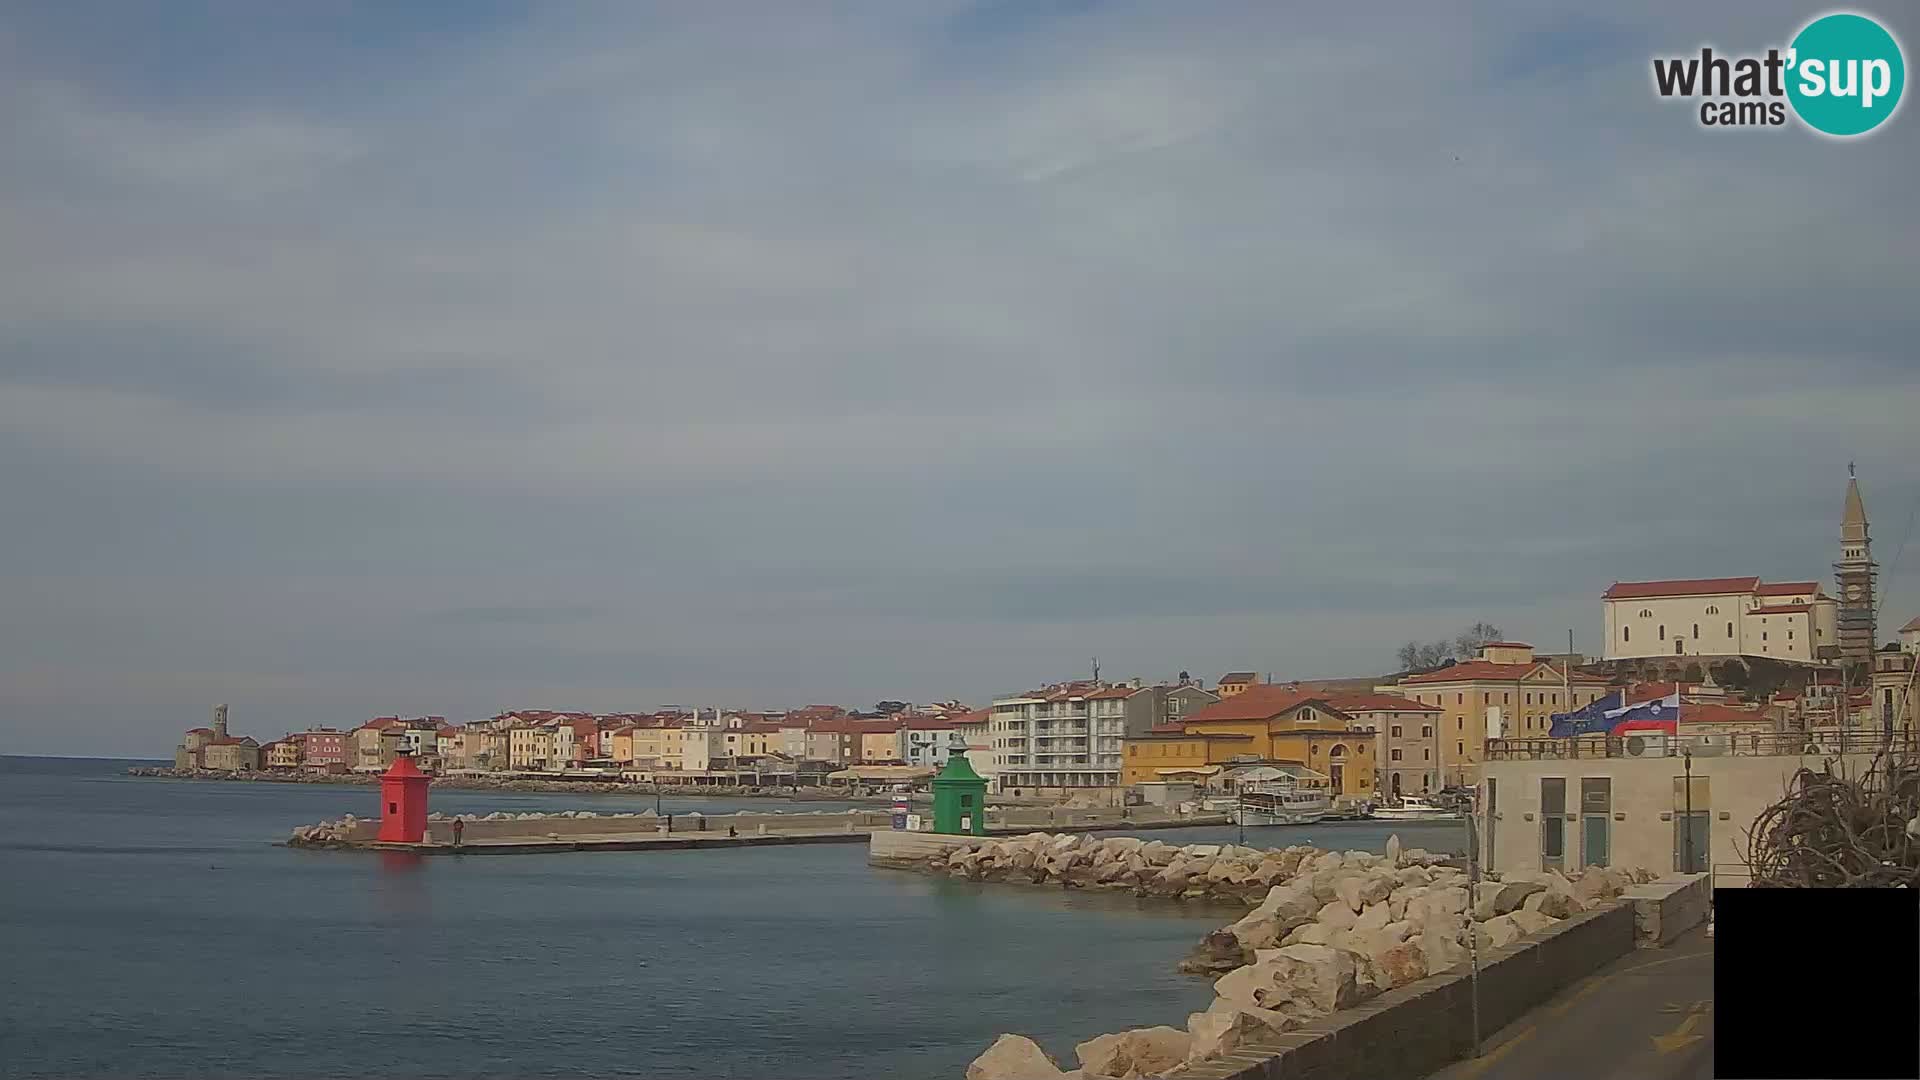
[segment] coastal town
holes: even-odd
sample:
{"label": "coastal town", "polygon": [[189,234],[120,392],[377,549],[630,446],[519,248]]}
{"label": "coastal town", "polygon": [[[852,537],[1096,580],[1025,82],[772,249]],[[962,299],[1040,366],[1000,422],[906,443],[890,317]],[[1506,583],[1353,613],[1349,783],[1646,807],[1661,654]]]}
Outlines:
{"label": "coastal town", "polygon": [[[482,719],[380,716],[350,728],[304,730],[262,742],[230,730],[225,705],[176,747],[173,774],[370,779],[404,756],[431,777],[646,785],[684,791],[913,790],[961,753],[994,797],[1103,806],[1146,803],[1240,812],[1249,792],[1300,791],[1317,801],[1312,817],[1361,806],[1384,816],[1450,816],[1449,796],[1486,784],[1487,798],[1521,801],[1555,825],[1539,843],[1549,864],[1575,849],[1600,864],[1621,844],[1640,854],[1669,845],[1669,830],[1617,828],[1638,796],[1689,838],[1672,844],[1676,867],[1736,862],[1735,830],[1711,825],[1758,807],[1808,753],[1844,755],[1891,739],[1914,740],[1920,618],[1880,645],[1870,526],[1856,479],[1845,488],[1833,594],[1818,580],[1766,581],[1754,576],[1614,582],[1599,597],[1606,639],[1599,655],[1544,651],[1481,623],[1448,642],[1402,647],[1406,670],[1368,678],[1296,679],[1241,669],[1207,681],[1185,671],[1163,680],[1101,678],[1067,679],[981,704],[885,702],[866,710],[819,704],[779,711],[673,706],[626,714],[514,708]],[[1657,784],[1669,758],[1685,754],[1701,776],[1674,804]],[[1535,842],[1527,829],[1489,835],[1492,850]],[[1644,784],[1627,774],[1648,766]],[[1570,821],[1580,834],[1557,834]]]}

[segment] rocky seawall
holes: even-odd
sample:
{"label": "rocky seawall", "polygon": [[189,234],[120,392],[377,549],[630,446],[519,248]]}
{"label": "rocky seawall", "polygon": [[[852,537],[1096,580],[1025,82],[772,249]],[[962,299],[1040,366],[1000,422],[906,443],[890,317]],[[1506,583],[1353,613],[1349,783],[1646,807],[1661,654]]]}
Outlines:
{"label": "rocky seawall", "polygon": [[1176,846],[1129,837],[1035,834],[967,845],[924,861],[925,871],[969,880],[1117,889],[1174,900],[1252,903],[1244,917],[1207,935],[1180,964],[1181,971],[1214,977],[1215,1002],[1206,1010],[1189,1014],[1184,1027],[1160,1026],[1099,1036],[1077,1045],[1078,1070],[1063,1072],[1031,1039],[1004,1034],[966,1070],[968,1080],[1173,1077],[1190,1065],[1220,1058],[1244,1042],[1273,1037],[1396,988],[1467,963],[1471,947],[1487,953],[1597,906],[1617,904],[1622,893],[1655,877],[1649,871],[1591,868],[1575,879],[1552,873],[1488,877],[1470,887],[1466,872],[1438,856],[1390,840],[1385,855],[1295,847],[1274,851],[1212,844]]}

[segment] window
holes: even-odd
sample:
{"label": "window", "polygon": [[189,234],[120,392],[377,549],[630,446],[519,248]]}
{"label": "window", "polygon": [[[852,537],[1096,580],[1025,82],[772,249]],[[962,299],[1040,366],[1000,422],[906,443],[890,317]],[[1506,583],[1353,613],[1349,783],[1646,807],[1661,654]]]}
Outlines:
{"label": "window", "polygon": [[1730,639],[1733,635],[1733,628],[1734,624],[1730,621],[1726,625],[1726,636]]}
{"label": "window", "polygon": [[1464,756],[1464,742],[1456,742],[1456,756]]}
{"label": "window", "polygon": [[1502,693],[1502,704],[1505,705],[1510,703],[1510,693]]}
{"label": "window", "polygon": [[1399,725],[1392,725],[1390,729],[1390,735],[1394,738],[1400,738],[1402,735],[1402,727]]}
{"label": "window", "polygon": [[1694,623],[1692,626],[1692,636],[1697,639],[1700,635],[1699,623]]}
{"label": "window", "polygon": [[1456,705],[1464,705],[1464,694],[1456,694]]}
{"label": "window", "polygon": [[1457,731],[1464,731],[1464,722],[1463,718],[1456,718]]}
{"label": "window", "polygon": [[1790,641],[1794,640],[1794,631],[1790,628],[1787,632],[1787,639]]}
{"label": "window", "polygon": [[1390,757],[1392,761],[1398,761],[1402,760],[1402,753],[1401,749],[1395,748],[1390,751]]}
{"label": "window", "polygon": [[1434,728],[1430,725],[1423,725],[1421,733],[1423,737],[1430,738],[1434,735]]}
{"label": "window", "polygon": [[1763,630],[1761,637],[1763,642],[1768,640],[1768,633]]}
{"label": "window", "polygon": [[1645,618],[1653,616],[1650,609],[1643,608],[1639,613],[1639,617]]}
{"label": "window", "polygon": [[1540,782],[1541,830],[1541,860],[1543,869],[1560,869],[1564,864],[1566,779],[1559,777],[1542,777]]}
{"label": "window", "polygon": [[1717,606],[1710,605],[1704,610],[1707,615],[1719,614],[1719,610]]}
{"label": "window", "polygon": [[1533,697],[1531,693],[1527,693],[1525,696],[1524,704],[1531,705],[1533,702],[1532,697]]}
{"label": "window", "polygon": [[1664,624],[1660,624],[1658,627],[1658,634],[1657,632],[1658,639],[1664,641],[1666,638]]}
{"label": "window", "polygon": [[1630,641],[1630,627],[1626,627],[1622,626],[1622,637],[1623,641]]}
{"label": "window", "polygon": [[1423,760],[1431,760],[1431,748],[1427,748],[1423,750]]}

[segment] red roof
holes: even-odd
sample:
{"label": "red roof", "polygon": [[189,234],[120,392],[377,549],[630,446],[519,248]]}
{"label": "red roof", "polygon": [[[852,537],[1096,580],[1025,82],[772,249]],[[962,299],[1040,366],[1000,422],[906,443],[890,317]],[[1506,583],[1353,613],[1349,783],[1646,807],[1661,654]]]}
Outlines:
{"label": "red roof", "polygon": [[385,717],[377,717],[360,726],[362,729],[387,730],[404,726],[402,721],[398,717],[389,716]]}
{"label": "red roof", "polygon": [[1820,585],[1816,582],[1785,582],[1760,584],[1755,590],[1757,594],[1763,596],[1786,595],[1795,595],[1818,592]]}
{"label": "red roof", "polygon": [[1130,697],[1136,693],[1140,692],[1139,688],[1128,686],[1111,686],[1086,695],[1087,699],[1124,699]]}
{"label": "red roof", "polygon": [[196,727],[187,730],[186,734],[212,734],[212,729],[205,727]]}
{"label": "red roof", "polygon": [[1683,579],[1637,582],[1616,582],[1602,595],[1606,599],[1636,599],[1734,593],[1752,593],[1760,583],[1757,576],[1708,579]]}
{"label": "red roof", "polygon": [[1916,617],[1900,628],[1900,632],[1907,632],[1920,631],[1920,617]]}
{"label": "red roof", "polygon": [[1257,681],[1257,672],[1231,672],[1221,676],[1219,684],[1251,684]]}
{"label": "red roof", "polygon": [[757,733],[778,733],[783,727],[782,723],[766,721],[753,721],[745,724],[741,730]]}
{"label": "red roof", "polygon": [[915,717],[906,720],[902,726],[908,730],[953,730],[958,726],[953,719],[942,717]]}
{"label": "red roof", "polygon": [[1531,649],[1535,646],[1529,643],[1510,641],[1496,641],[1486,643],[1482,648],[1524,648]]}
{"label": "red roof", "polygon": [[1243,692],[1208,705],[1185,718],[1186,723],[1240,720],[1267,720],[1307,703],[1314,702],[1330,707],[1325,696],[1284,686],[1269,684],[1252,684]]}
{"label": "red roof", "polygon": [[991,714],[989,709],[983,708],[965,712],[953,717],[954,723],[964,725],[974,725],[986,722]]}
{"label": "red roof", "polygon": [[1366,694],[1332,695],[1326,698],[1327,703],[1335,709],[1351,714],[1363,712],[1396,711],[1442,712],[1439,707],[1418,702],[1398,695],[1375,693]]}
{"label": "red roof", "polygon": [[[1537,669],[1546,668],[1557,678],[1562,670],[1546,662],[1537,660],[1523,663],[1499,663],[1483,660],[1472,660],[1427,673],[1403,678],[1400,682],[1411,684],[1428,684],[1467,681],[1485,681],[1516,682]],[[1573,672],[1571,682],[1587,684],[1607,682],[1604,678]]]}

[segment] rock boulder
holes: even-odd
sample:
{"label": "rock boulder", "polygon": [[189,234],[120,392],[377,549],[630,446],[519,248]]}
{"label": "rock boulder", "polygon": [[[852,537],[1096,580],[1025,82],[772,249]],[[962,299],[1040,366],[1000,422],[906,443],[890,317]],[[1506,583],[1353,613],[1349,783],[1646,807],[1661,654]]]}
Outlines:
{"label": "rock boulder", "polygon": [[1084,1078],[1132,1078],[1156,1076],[1180,1065],[1186,1060],[1194,1038],[1189,1032],[1165,1025],[1100,1036],[1078,1045],[1076,1051]]}
{"label": "rock boulder", "polygon": [[966,1080],[1061,1080],[1065,1075],[1032,1040],[1019,1035],[1003,1034],[989,1048],[970,1063],[965,1074]]}

